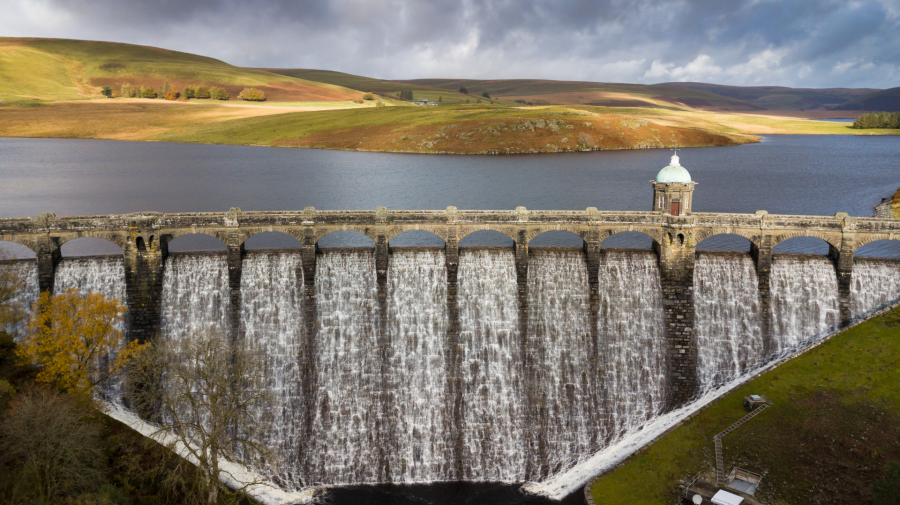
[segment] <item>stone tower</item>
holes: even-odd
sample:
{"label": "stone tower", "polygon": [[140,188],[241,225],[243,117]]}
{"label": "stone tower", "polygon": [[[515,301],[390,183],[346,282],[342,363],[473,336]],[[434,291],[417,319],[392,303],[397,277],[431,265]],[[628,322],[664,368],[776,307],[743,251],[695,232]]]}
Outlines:
{"label": "stone tower", "polygon": [[680,165],[677,153],[672,156],[670,165],[663,168],[658,174],[655,180],[650,181],[654,188],[653,201],[653,210],[676,216],[685,216],[691,214],[692,202],[692,194],[696,183],[692,181],[690,175],[686,169]]}

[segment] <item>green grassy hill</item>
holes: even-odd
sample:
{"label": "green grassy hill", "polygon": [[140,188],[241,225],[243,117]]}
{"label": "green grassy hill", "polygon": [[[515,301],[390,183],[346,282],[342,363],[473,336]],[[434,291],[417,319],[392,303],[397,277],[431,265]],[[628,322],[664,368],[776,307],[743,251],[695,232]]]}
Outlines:
{"label": "green grassy hill", "polygon": [[399,82],[453,90],[465,87],[475,96],[487,91],[491,96],[511,100],[523,100],[538,105],[560,104],[565,105],[585,105],[623,107],[645,107],[679,109],[691,109],[729,111],[744,111],[761,110],[762,108],[743,101],[703,91],[660,85],[650,85],[530,79],[486,80],[456,79],[419,79]]}
{"label": "green grassy hill", "polygon": [[900,362],[900,313],[900,308],[847,330],[816,348],[765,373],[728,394],[594,482],[590,490],[597,505],[620,504],[624,496],[631,505],[653,505],[674,503],[680,481],[686,481],[699,471],[708,479],[715,479],[712,437],[744,416],[742,397],[751,394],[767,395],[775,404],[723,439],[725,468],[738,467],[763,474],[763,480],[755,497],[772,505],[872,503],[872,484],[883,476],[886,465],[892,461],[900,461],[900,382],[896,378]]}
{"label": "green grassy hill", "polygon": [[900,111],[900,87],[896,87],[867,94],[842,104],[834,109],[838,110],[858,110],[888,112],[895,112]]}
{"label": "green grassy hill", "polygon": [[171,86],[178,88],[192,84],[224,87],[234,99],[243,87],[256,87],[265,91],[270,101],[321,101],[359,99],[360,92],[345,87],[276,74],[260,70],[237,67],[216,59],[182,52],[152,47],[118,43],[60,39],[14,38],[0,37],[0,95],[54,100],[98,96],[100,87],[105,85],[117,90],[126,82],[136,85],[158,87],[168,80]]}
{"label": "green grassy hill", "polygon": [[794,88],[774,86],[755,86],[743,87],[691,82],[671,82],[664,85],[691,89],[708,92],[747,102],[771,110],[804,110],[835,106],[879,90],[865,88],[824,88],[820,89]]}

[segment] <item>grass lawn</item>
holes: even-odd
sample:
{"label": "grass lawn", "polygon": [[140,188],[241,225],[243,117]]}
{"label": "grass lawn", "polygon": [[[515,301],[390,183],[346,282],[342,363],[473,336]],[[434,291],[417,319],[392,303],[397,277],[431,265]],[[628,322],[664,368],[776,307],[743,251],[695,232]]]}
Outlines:
{"label": "grass lawn", "polygon": [[714,477],[713,436],[745,415],[741,399],[748,394],[763,394],[773,400],[775,405],[723,439],[726,472],[736,466],[763,474],[762,484],[756,496],[764,502],[782,505],[867,503],[871,498],[872,483],[882,477],[888,461],[900,461],[900,310],[894,310],[841,333],[813,350],[766,373],[728,395],[595,482],[590,491],[598,505],[626,503],[634,505],[673,504],[680,479],[688,479],[700,470]]}

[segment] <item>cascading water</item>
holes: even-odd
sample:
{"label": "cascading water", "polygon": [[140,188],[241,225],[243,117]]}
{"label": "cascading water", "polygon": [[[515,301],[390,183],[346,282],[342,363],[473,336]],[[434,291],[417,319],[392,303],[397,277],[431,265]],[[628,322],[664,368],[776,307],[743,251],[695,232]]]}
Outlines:
{"label": "cascading water", "polygon": [[382,350],[379,346],[378,311],[374,251],[338,251],[321,254],[318,259],[315,281],[317,302],[318,330],[316,341],[316,417],[314,423],[314,440],[308,441],[306,484],[371,483],[380,482],[389,476],[385,474],[384,455],[379,445],[382,424],[386,421],[381,399],[390,392],[382,390]]}
{"label": "cascading water", "polygon": [[[65,293],[68,288],[75,288],[83,295],[94,292],[99,293],[108,299],[117,300],[122,306],[126,304],[124,260],[121,256],[104,257],[64,258],[57,267],[54,284],[54,295]],[[104,399],[118,404],[121,399],[121,379],[114,377],[99,384],[94,392]],[[118,349],[101,358],[103,367],[108,366],[110,359],[114,359],[118,353]],[[124,332],[127,328],[127,312],[122,322],[115,328]]]}
{"label": "cascading water", "polygon": [[745,253],[718,253],[700,252],[697,258],[694,270],[694,292],[695,328],[698,338],[698,373],[701,389],[705,390],[731,380],[758,365],[763,358],[763,343],[760,325],[760,307],[757,274],[752,258]]}
{"label": "cascading water", "polygon": [[408,250],[391,253],[388,273],[387,298],[387,335],[389,341],[384,368],[384,385],[390,396],[389,410],[386,416],[385,459],[391,471],[391,480],[401,482],[425,482],[439,480],[445,475],[450,432],[453,422],[446,400],[447,368],[446,357],[447,339],[447,273],[443,250],[419,251]]}
{"label": "cascading water", "polygon": [[17,341],[21,339],[33,311],[33,304],[38,301],[40,293],[37,272],[37,266],[34,260],[29,261],[13,261],[0,264],[0,268],[12,270],[13,274],[20,284],[20,289],[13,298],[8,303],[12,306],[18,307],[22,312],[22,318],[10,327],[5,330],[11,334]]}
{"label": "cascading water", "polygon": [[300,254],[293,252],[248,253],[243,261],[241,283],[241,320],[245,348],[263,356],[267,387],[273,398],[270,413],[272,422],[263,442],[284,460],[280,467],[263,469],[268,476],[282,482],[290,483],[294,474],[300,468],[301,460],[297,450],[299,440],[303,437],[302,428],[304,404],[299,358],[301,348],[304,344],[305,324],[303,309],[303,274]]}
{"label": "cascading water", "polygon": [[625,251],[607,250],[602,252],[599,271],[599,286],[600,302],[598,322],[604,367],[605,415],[610,437],[614,438],[640,425],[659,413],[664,406],[666,386],[665,341],[660,275],[656,257],[652,251]]}
{"label": "cascading water", "polygon": [[458,280],[459,336],[462,355],[459,374],[463,382],[462,441],[465,479],[492,481],[522,481],[525,459],[524,448],[526,428],[523,423],[525,385],[522,379],[523,356],[518,328],[518,310],[515,259],[513,252],[509,250],[460,249]]}
{"label": "cascading water", "polygon": [[538,425],[527,428],[538,438],[539,454],[528,453],[525,457],[542,459],[526,462],[526,468],[544,469],[540,475],[527,475],[526,479],[535,479],[571,466],[581,457],[591,454],[603,439],[605,425],[599,411],[597,388],[599,363],[596,359],[598,343],[592,340],[590,324],[590,290],[585,259],[582,251],[543,251],[535,249],[529,264],[528,277],[528,342],[538,348],[530,354],[538,361],[533,364],[534,377],[526,376],[536,401],[542,406]]}
{"label": "cascading water", "polygon": [[780,355],[822,338],[836,328],[840,321],[838,299],[838,289],[836,273],[832,261],[826,257],[778,254],[773,257],[770,279],[772,354]]}
{"label": "cascading water", "polygon": [[196,333],[213,331],[225,334],[229,329],[228,316],[231,304],[228,282],[228,269],[226,256],[221,254],[173,254],[167,259],[163,276],[161,323],[161,337],[164,341],[169,339],[177,341]]}
{"label": "cascading water", "polygon": [[862,258],[855,259],[851,280],[851,309],[853,318],[858,318],[885,307],[900,300],[900,262],[893,260]]}

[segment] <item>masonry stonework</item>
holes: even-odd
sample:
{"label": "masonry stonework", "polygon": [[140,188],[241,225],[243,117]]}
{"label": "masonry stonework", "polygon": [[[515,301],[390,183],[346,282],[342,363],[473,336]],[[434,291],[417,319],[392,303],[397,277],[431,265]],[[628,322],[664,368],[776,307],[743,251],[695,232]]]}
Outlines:
{"label": "masonry stonework", "polygon": [[[669,407],[679,406],[697,393],[697,346],[693,318],[693,276],[695,245],[716,234],[735,234],[749,239],[757,271],[763,316],[763,342],[769,342],[769,287],[773,248],[781,241],[798,236],[817,237],[829,243],[838,279],[842,325],[851,322],[850,290],[855,249],[874,240],[900,240],[900,220],[850,217],[841,212],[833,217],[770,215],[763,211],[751,214],[694,213],[674,216],[664,211],[635,212],[583,211],[530,211],[522,207],[512,211],[460,211],[453,207],[440,211],[392,211],[382,207],[374,211],[319,211],[309,206],[302,211],[276,212],[245,212],[235,207],[222,213],[138,213],[123,215],[59,217],[49,213],[36,218],[0,219],[0,240],[19,243],[35,251],[40,290],[52,292],[56,267],[61,257],[61,245],[80,237],[100,237],[122,246],[125,265],[126,298],[130,321],[129,339],[148,340],[159,332],[163,273],[170,239],[197,232],[219,238],[228,248],[229,280],[235,328],[239,328],[241,261],[244,241],[261,232],[283,232],[296,238],[302,243],[303,307],[306,319],[304,355],[298,356],[304,392],[315,391],[316,294],[315,287],[317,240],[338,229],[358,231],[374,240],[380,324],[384,328],[387,271],[390,257],[390,239],[407,230],[425,230],[440,236],[446,243],[449,328],[447,338],[451,348],[450,381],[459,381],[458,264],[460,239],[478,230],[495,230],[514,239],[519,311],[519,326],[526,373],[539,373],[541,342],[528,337],[528,294],[529,240],[546,231],[568,231],[582,237],[590,287],[591,338],[597,340],[596,321],[599,299],[597,279],[602,239],[623,231],[640,232],[652,237],[659,260],[667,339]],[[451,416],[462,416],[461,386],[457,383],[448,402]],[[536,392],[530,392],[527,415],[537,415],[542,407]],[[531,442],[539,452],[543,443],[539,436]],[[547,469],[532,469],[532,475],[539,475]],[[382,341],[383,352],[390,343]]]}

